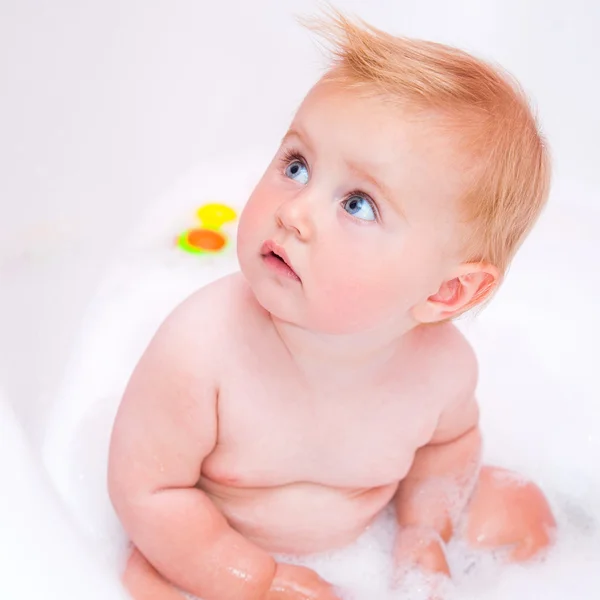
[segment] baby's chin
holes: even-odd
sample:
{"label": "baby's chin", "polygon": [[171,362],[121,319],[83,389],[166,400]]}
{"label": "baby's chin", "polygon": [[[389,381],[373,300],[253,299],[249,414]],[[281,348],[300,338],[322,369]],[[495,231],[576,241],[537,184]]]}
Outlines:
{"label": "baby's chin", "polygon": [[305,312],[298,299],[293,297],[285,290],[277,289],[271,285],[265,285],[261,283],[253,285],[250,280],[250,287],[259,306],[274,318],[280,321],[303,328],[306,328],[308,324]]}
{"label": "baby's chin", "polygon": [[346,315],[335,306],[324,306],[316,302],[312,302],[305,298],[294,298],[281,292],[281,290],[269,290],[258,286],[254,287],[251,285],[256,300],[261,307],[277,320],[317,334],[336,336],[346,336],[364,333],[378,327],[378,322],[374,315],[370,315],[365,312],[359,315]]}

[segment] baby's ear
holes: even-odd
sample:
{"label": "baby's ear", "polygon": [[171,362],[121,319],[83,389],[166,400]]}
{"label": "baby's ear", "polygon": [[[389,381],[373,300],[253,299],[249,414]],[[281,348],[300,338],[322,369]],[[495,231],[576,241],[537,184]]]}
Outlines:
{"label": "baby's ear", "polygon": [[453,276],[442,283],[438,292],[431,296],[424,302],[414,307],[412,311],[413,317],[418,323],[433,323],[452,318],[472,308],[488,299],[497,286],[500,280],[500,274],[497,268],[489,264],[483,263],[467,263],[459,266]]}

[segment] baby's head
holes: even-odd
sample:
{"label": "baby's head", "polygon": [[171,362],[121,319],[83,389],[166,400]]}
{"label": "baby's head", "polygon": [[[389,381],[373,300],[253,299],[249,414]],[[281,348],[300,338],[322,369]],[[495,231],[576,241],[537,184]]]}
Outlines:
{"label": "baby's head", "polygon": [[[420,324],[448,320],[485,301],[498,286],[514,254],[539,215],[547,198],[550,171],[547,150],[526,100],[516,84],[500,71],[459,50],[430,42],[398,38],[338,16],[315,26],[335,50],[333,66],[305,97],[279,149],[248,201],[240,222],[238,251],[241,267],[261,304],[278,318],[321,332],[347,333],[384,328],[403,331]],[[299,278],[287,277],[270,250],[285,256]]]}

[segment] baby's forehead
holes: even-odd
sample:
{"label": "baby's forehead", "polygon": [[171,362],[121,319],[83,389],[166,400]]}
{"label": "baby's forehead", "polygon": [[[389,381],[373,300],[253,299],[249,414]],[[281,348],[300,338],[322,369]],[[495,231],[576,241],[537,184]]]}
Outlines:
{"label": "baby's forehead", "polygon": [[292,122],[288,135],[298,137],[316,150],[335,152],[382,167],[386,166],[398,172],[409,166],[422,174],[447,170],[458,170],[463,176],[469,171],[473,161],[466,160],[464,149],[465,144],[455,126],[452,116],[431,108],[414,106],[397,101],[370,88],[347,88],[326,82],[320,82],[312,88],[303,101]]}
{"label": "baby's forehead", "polygon": [[391,137],[401,138],[411,136],[413,144],[443,146],[448,150],[456,149],[459,145],[460,134],[456,136],[460,115],[423,105],[414,104],[368,86],[344,87],[334,83],[320,81],[306,95],[295,115],[290,128],[315,126],[314,137],[325,137],[336,127],[346,129],[350,132],[359,131],[363,133],[380,134],[384,133]]}

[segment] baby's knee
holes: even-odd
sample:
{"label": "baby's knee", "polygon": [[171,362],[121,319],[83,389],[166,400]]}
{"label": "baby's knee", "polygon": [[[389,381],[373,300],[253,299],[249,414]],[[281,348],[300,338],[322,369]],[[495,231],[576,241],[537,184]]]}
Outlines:
{"label": "baby's knee", "polygon": [[470,505],[467,520],[467,539],[473,546],[484,548],[510,548],[509,559],[519,562],[528,560],[550,545],[556,526],[555,520],[547,500],[538,486],[512,472],[492,467],[484,467]]}

